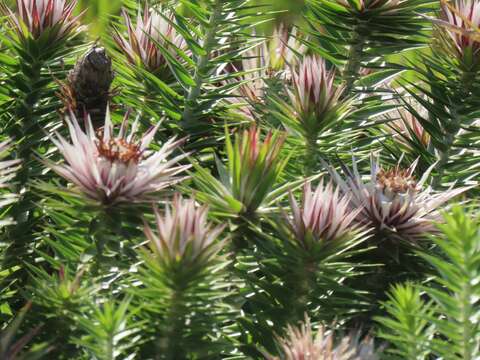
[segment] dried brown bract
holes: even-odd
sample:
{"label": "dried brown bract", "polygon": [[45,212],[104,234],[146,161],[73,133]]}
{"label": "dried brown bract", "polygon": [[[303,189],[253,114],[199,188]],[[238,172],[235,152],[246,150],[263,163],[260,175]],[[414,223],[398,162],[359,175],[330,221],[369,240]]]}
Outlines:
{"label": "dried brown bract", "polygon": [[64,106],[64,110],[71,109],[77,116],[82,117],[85,113],[89,114],[95,126],[98,121],[102,122],[105,118],[105,110],[109,101],[114,94],[110,89],[114,76],[111,59],[107,55],[104,48],[95,45],[90,49],[76,63],[74,69],[70,71],[66,83],[60,83],[61,88],[59,94]]}

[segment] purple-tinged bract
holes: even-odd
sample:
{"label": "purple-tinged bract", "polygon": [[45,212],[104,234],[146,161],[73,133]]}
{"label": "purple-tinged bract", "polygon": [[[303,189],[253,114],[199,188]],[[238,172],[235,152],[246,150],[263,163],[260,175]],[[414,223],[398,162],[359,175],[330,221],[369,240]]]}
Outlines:
{"label": "purple-tinged bract", "polygon": [[453,52],[461,59],[465,61],[466,56],[471,56],[473,61],[478,57],[480,49],[480,2],[477,0],[457,0],[451,4],[443,1],[441,5],[442,11],[442,15],[439,23],[445,26],[447,34],[453,45]]}
{"label": "purple-tinged bract", "polygon": [[303,247],[308,248],[310,237],[315,241],[333,241],[342,238],[358,226],[353,222],[358,214],[358,210],[351,210],[349,206],[349,200],[347,196],[341,195],[338,187],[335,190],[331,182],[326,186],[322,183],[313,191],[310,183],[305,184],[303,192],[302,202],[301,207],[290,193],[290,204],[293,217],[288,220],[297,240]]}
{"label": "purple-tinged bract", "polygon": [[61,0],[17,0],[17,11],[15,14],[10,11],[10,19],[18,35],[23,39],[29,36],[35,39],[39,38],[44,34],[48,34],[48,39],[55,42],[68,36],[77,26],[79,16],[74,16],[73,12],[77,4],[76,0],[71,1]]}
{"label": "purple-tinged bract", "polygon": [[286,336],[277,340],[281,356],[277,357],[266,354],[267,360],[378,360],[379,356],[374,347],[373,341],[367,338],[359,342],[359,336],[355,334],[341,338],[337,343],[335,340],[335,334],[324,327],[320,327],[315,335],[312,330],[312,326],[308,317],[305,322],[298,327],[288,326]]}
{"label": "purple-tinged bract", "polygon": [[243,204],[245,213],[253,213],[258,209],[274,185],[280,173],[286,164],[285,158],[281,156],[281,150],[285,140],[285,135],[277,132],[268,132],[262,142],[261,135],[261,131],[256,126],[252,126],[249,130],[244,130],[241,136],[236,136],[234,145],[230,144],[230,139],[227,139],[227,148],[229,155],[229,168],[231,179],[231,192],[235,199],[239,200]]}
{"label": "purple-tinged bract", "polygon": [[[130,17],[124,9],[123,16],[126,24],[128,37],[124,38],[118,31],[114,35],[114,39],[125,54],[131,63],[136,64],[138,60],[151,72],[155,72],[159,70],[165,70],[167,65],[167,60],[159,46],[163,46],[166,51],[170,51],[174,56],[176,48],[186,50],[186,43],[182,36],[178,33],[173,25],[174,18],[172,14],[161,9],[150,9],[146,6],[143,13],[143,18],[139,10],[137,18],[136,25],[134,26]],[[162,16],[160,12],[164,12],[167,14]]]}
{"label": "purple-tinged bract", "polygon": [[320,56],[306,56],[303,60],[293,72],[292,76],[293,80],[293,90],[290,94],[290,98],[297,114],[301,121],[308,127],[310,122],[319,123],[327,117],[330,111],[337,106],[344,87],[335,85],[335,70],[331,70],[327,69],[325,62]]}
{"label": "purple-tinged bract", "polygon": [[207,206],[200,207],[196,206],[194,199],[183,199],[180,195],[176,194],[171,205],[167,205],[163,214],[161,214],[158,208],[154,208],[156,223],[156,232],[152,231],[149,225],[145,224],[144,229],[145,235],[149,239],[151,247],[155,254],[161,261],[165,265],[173,265],[178,262],[185,264],[205,265],[220,249],[222,242],[217,242],[217,239],[223,230],[224,226],[215,226],[207,221],[208,210]]}

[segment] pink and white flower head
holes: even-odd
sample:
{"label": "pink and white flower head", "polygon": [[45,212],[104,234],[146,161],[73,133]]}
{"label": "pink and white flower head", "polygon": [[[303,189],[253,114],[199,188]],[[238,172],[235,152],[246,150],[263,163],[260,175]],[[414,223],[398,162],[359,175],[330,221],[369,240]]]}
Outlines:
{"label": "pink and white flower head", "polygon": [[[269,131],[263,140],[261,138],[261,130],[254,125],[240,134],[235,135],[235,143],[229,152],[233,153],[229,158],[229,165],[231,180],[230,186],[233,197],[243,204],[243,211],[247,213],[254,213],[262,204],[274,185],[286,163],[286,159],[281,156],[281,150],[286,138],[285,134]],[[227,149],[232,145],[230,144]]]}
{"label": "pink and white flower head", "polygon": [[[399,105],[392,111],[386,114],[386,118],[391,121],[387,125],[387,129],[391,132],[394,138],[397,142],[410,149],[412,148],[412,143],[419,143],[426,147],[430,144],[430,136],[415,115],[405,107]],[[417,102],[410,101],[410,104],[417,113],[421,116],[427,117],[427,111]]]}
{"label": "pink and white flower head", "polygon": [[298,115],[304,123],[313,117],[321,121],[337,104],[343,91],[343,87],[335,85],[335,70],[327,70],[325,62],[320,56],[306,56],[292,75],[293,79],[293,92],[290,92],[290,98]]}
{"label": "pink and white flower head", "polygon": [[281,71],[287,73],[286,78],[289,78],[290,69],[298,63],[302,56],[306,54],[308,47],[298,40],[297,29],[295,26],[290,32],[285,24],[280,24],[274,31],[271,37],[264,47],[266,63],[271,71]]}
{"label": "pink and white flower head", "polygon": [[372,340],[367,338],[359,342],[359,335],[345,336],[335,343],[335,334],[324,327],[320,327],[315,336],[308,316],[305,321],[298,327],[288,326],[286,336],[277,340],[280,356],[277,357],[266,354],[267,360],[368,360],[378,360],[379,356],[376,351]]}
{"label": "pink and white flower head", "polygon": [[17,0],[17,14],[10,13],[10,18],[18,34],[21,38],[25,38],[29,35],[35,39],[40,38],[43,34],[47,33],[50,41],[56,41],[66,37],[77,27],[79,16],[74,16],[73,12],[77,4],[76,0],[67,2],[66,0]]}
{"label": "pink and white flower head", "polygon": [[371,171],[369,179],[365,182],[359,173],[356,161],[353,161],[353,170],[344,168],[347,178],[343,179],[332,167],[330,171],[333,178],[344,193],[351,197],[351,204],[356,209],[360,209],[357,219],[363,224],[369,225],[379,231],[386,231],[401,239],[413,241],[420,239],[436,231],[435,223],[441,220],[440,207],[454,197],[467,190],[467,188],[450,189],[446,191],[436,193],[426,182],[432,168],[425,172],[421,179],[417,182],[414,175],[414,171],[417,164],[416,160],[408,169],[403,169],[398,165],[390,169],[383,169],[375,156],[371,155]]}
{"label": "pink and white flower head", "polygon": [[358,227],[354,222],[358,214],[359,210],[351,211],[349,204],[349,200],[347,196],[340,194],[339,188],[334,189],[332,182],[324,187],[323,180],[313,192],[310,183],[306,183],[304,186],[301,208],[290,192],[290,202],[293,218],[287,218],[298,242],[304,247],[308,249],[310,239],[317,241],[333,241],[342,238],[353,230]]}
{"label": "pink and white flower head", "polygon": [[105,205],[109,205],[121,202],[131,202],[148,200],[150,195],[174,184],[183,178],[174,176],[188,169],[189,165],[177,165],[179,161],[188,155],[184,154],[168,159],[172,152],[178,148],[183,141],[170,140],[157,151],[149,151],[148,147],[158,129],[158,125],[152,128],[143,135],[141,139],[137,140],[135,134],[137,130],[138,122],[134,123],[128,135],[128,113],[125,117],[121,125],[118,135],[114,134],[109,110],[107,110],[103,131],[95,133],[90,118],[86,118],[85,133],[81,128],[73,112],[66,119],[70,133],[71,143],[58,134],[56,139],[52,139],[68,163],[63,165],[49,164],[51,168],[61,176],[74,184],[88,197]]}
{"label": "pink and white flower head", "polygon": [[442,11],[442,15],[440,19],[435,22],[446,27],[446,32],[453,45],[453,52],[461,59],[466,61],[465,56],[472,57],[473,60],[477,59],[480,51],[480,1],[476,0],[456,0],[451,4],[443,1],[441,5]]}
{"label": "pink and white flower head", "polygon": [[200,207],[196,206],[194,199],[183,199],[179,194],[175,194],[172,205],[167,205],[162,215],[157,207],[154,207],[156,222],[156,233],[153,232],[149,225],[145,222],[144,231],[146,236],[150,242],[151,248],[164,265],[169,266],[180,262],[184,265],[190,264],[205,265],[220,250],[222,243],[216,241],[223,230],[224,226],[214,226],[207,221],[208,210],[207,206]]}
{"label": "pink and white flower head", "polygon": [[[177,32],[172,24],[174,20],[173,15],[161,8],[157,9],[149,9],[147,3],[142,16],[139,10],[135,27],[129,16],[125,10],[122,10],[127,29],[128,38],[126,39],[117,31],[113,36],[115,41],[125,54],[131,63],[136,64],[139,60],[149,71],[154,72],[166,69],[167,62],[159,46],[163,46],[167,51],[171,51],[174,56],[176,48],[185,50],[187,45],[183,37]],[[166,14],[162,16],[162,12]]]}

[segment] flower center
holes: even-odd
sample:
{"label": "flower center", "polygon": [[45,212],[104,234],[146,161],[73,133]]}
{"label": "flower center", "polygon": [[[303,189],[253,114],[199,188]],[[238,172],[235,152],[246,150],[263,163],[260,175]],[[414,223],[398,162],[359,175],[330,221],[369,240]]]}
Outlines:
{"label": "flower center", "polygon": [[417,184],[414,177],[411,175],[409,170],[403,170],[396,168],[388,170],[381,169],[377,174],[377,184],[381,186],[385,191],[385,189],[395,193],[404,193],[417,190]]}
{"label": "flower center", "polygon": [[118,139],[110,139],[109,141],[105,142],[99,138],[97,145],[97,149],[100,156],[105,158],[112,162],[119,161],[125,163],[132,161],[138,163],[142,155],[139,144],[131,143],[127,142],[125,139],[122,138]]}

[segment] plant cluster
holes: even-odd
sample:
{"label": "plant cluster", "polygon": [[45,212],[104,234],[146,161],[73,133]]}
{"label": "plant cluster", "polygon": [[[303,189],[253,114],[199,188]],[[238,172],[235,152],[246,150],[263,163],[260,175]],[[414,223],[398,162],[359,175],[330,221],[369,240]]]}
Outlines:
{"label": "plant cluster", "polygon": [[[306,0],[279,13],[277,3],[254,0],[172,0],[156,2],[122,0],[119,7],[98,0],[87,9],[75,0],[19,0],[0,3],[0,359],[280,359],[285,360],[480,359],[480,222],[478,201],[480,170],[480,0]],[[98,23],[90,25],[91,10],[105,9]]]}

